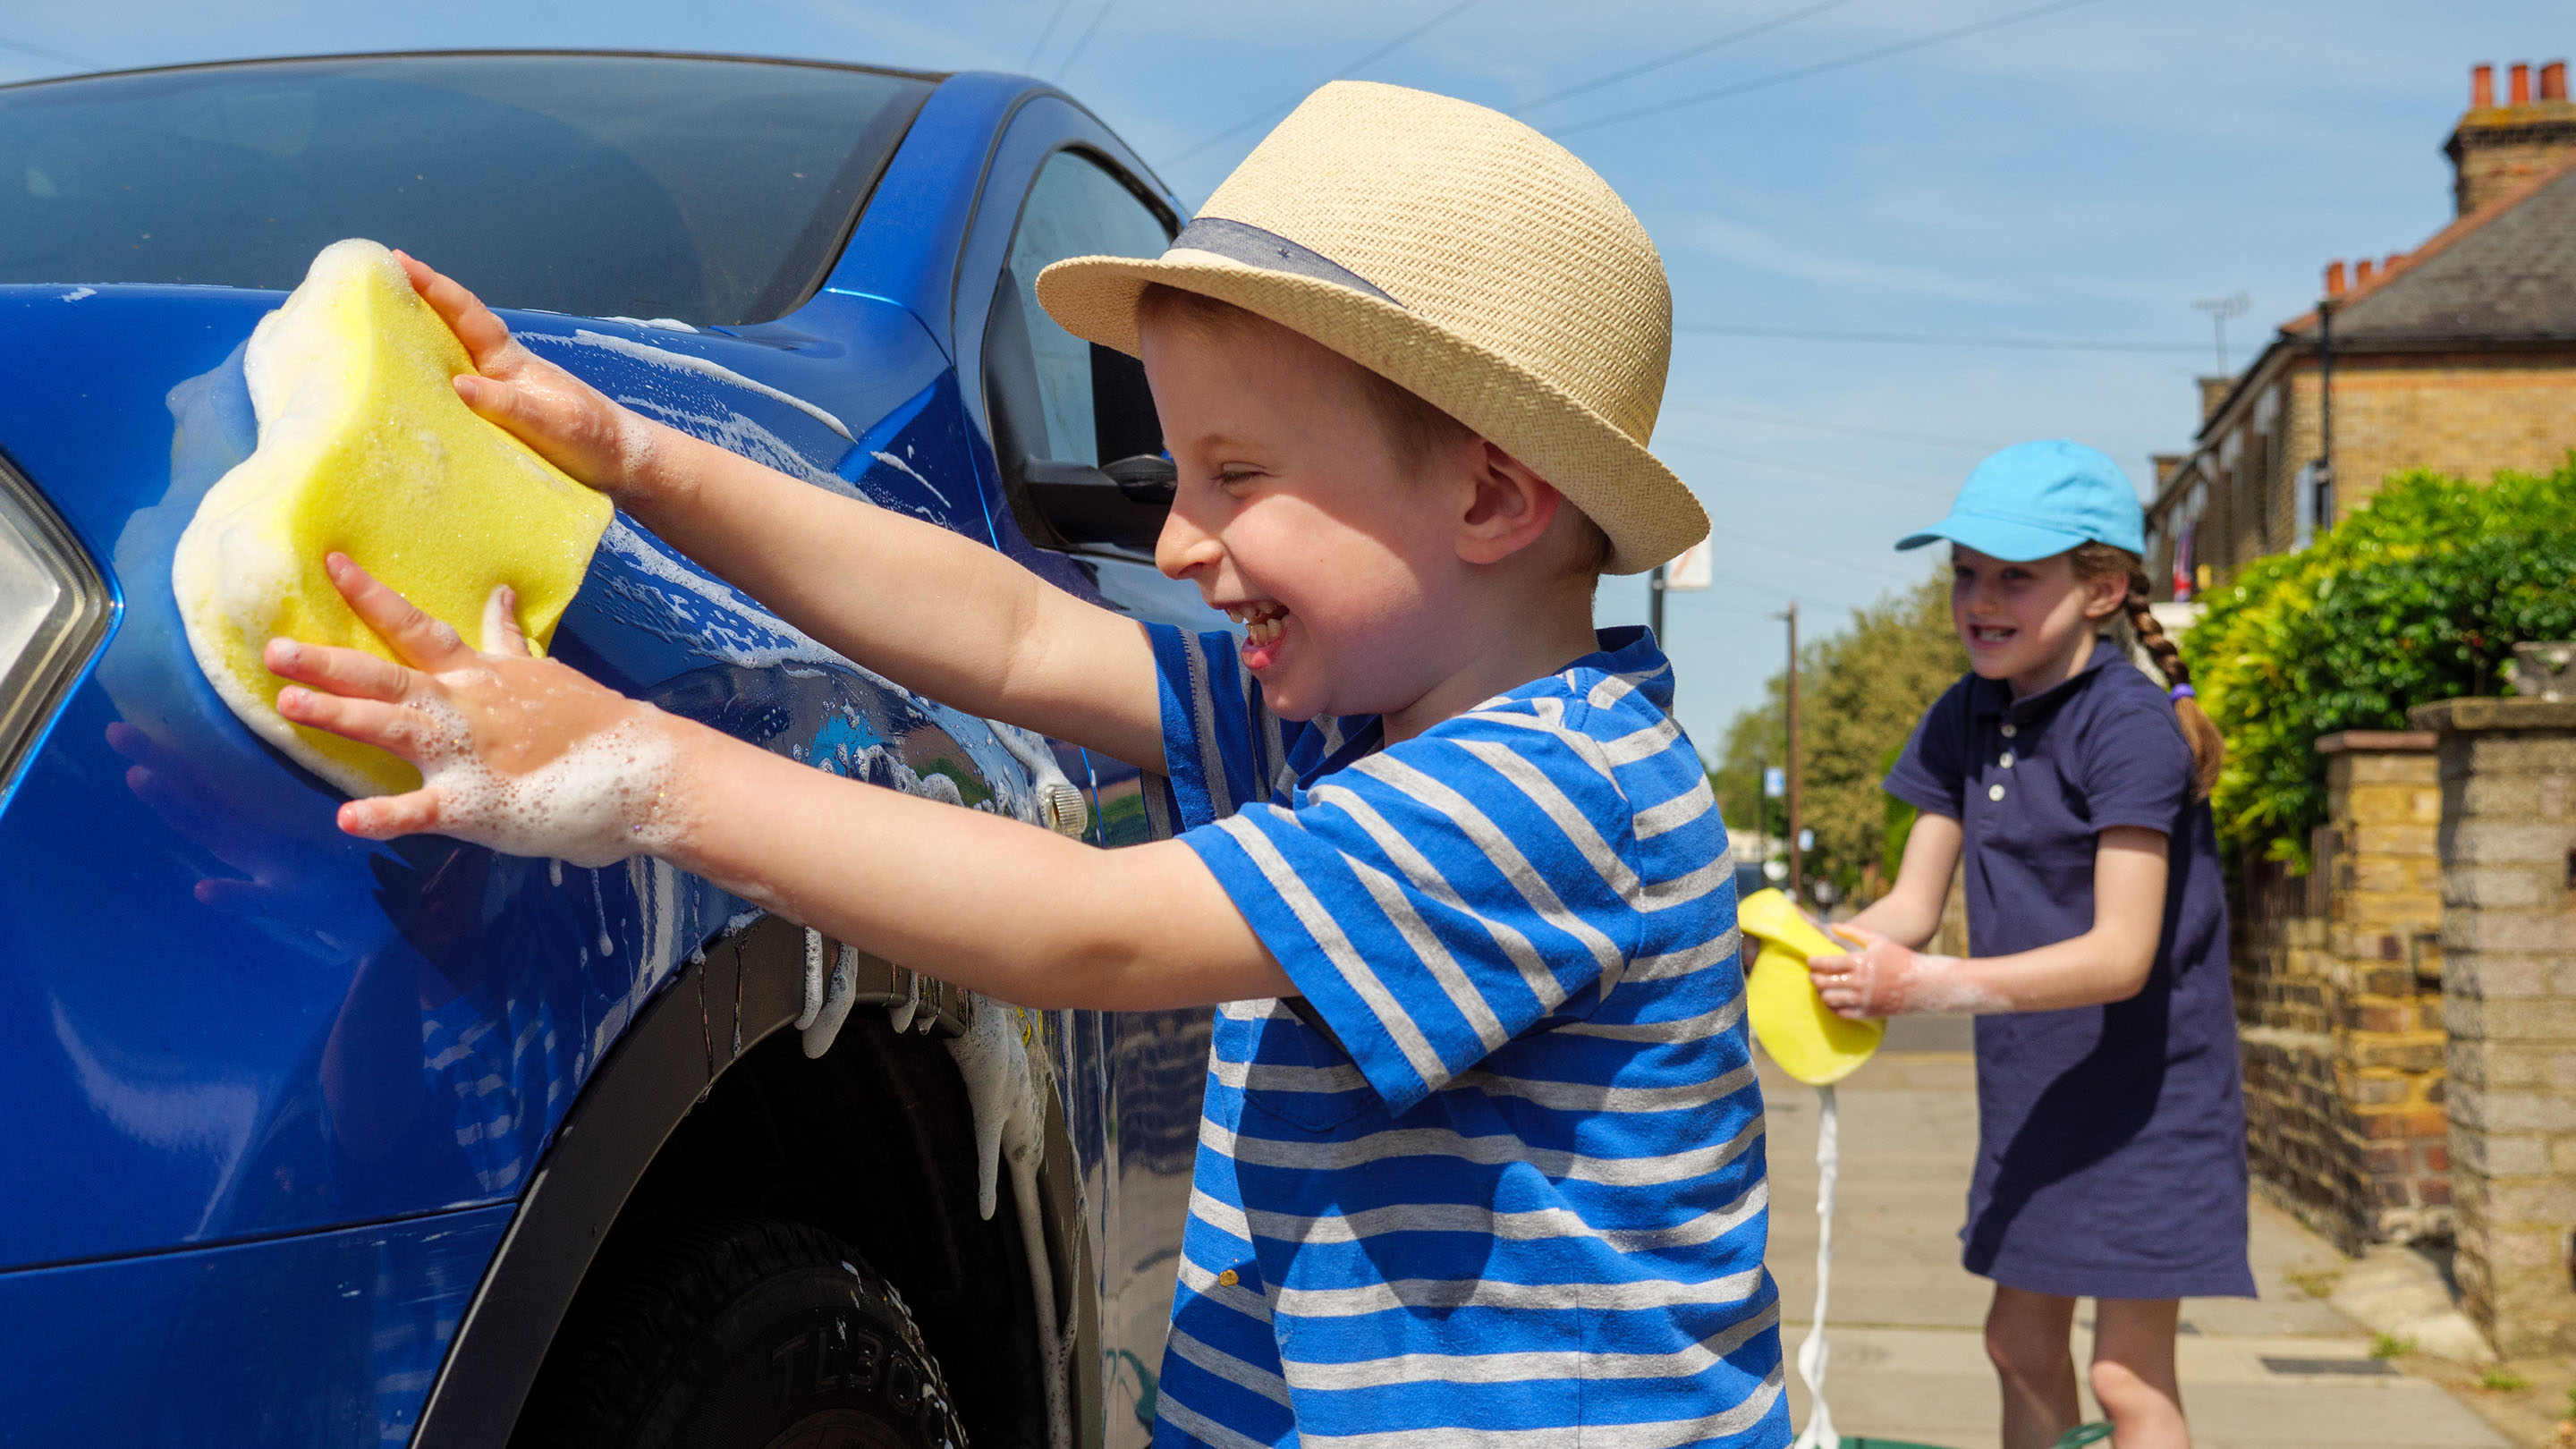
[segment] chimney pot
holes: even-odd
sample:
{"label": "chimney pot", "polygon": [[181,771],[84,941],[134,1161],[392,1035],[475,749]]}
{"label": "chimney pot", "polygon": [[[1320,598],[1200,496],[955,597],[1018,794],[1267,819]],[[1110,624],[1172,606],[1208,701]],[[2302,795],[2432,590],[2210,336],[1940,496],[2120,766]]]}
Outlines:
{"label": "chimney pot", "polygon": [[2545,102],[2554,101],[2564,102],[2569,99],[2567,85],[2567,61],[2559,60],[2543,65],[2539,75],[2539,99]]}
{"label": "chimney pot", "polygon": [[2494,65],[2481,63],[2472,67],[2470,108],[2476,110],[2491,109],[2494,105]]}
{"label": "chimney pot", "polygon": [[2339,298],[2346,292],[2346,263],[2340,259],[2329,263],[2325,269],[2325,295],[2330,298]]}
{"label": "chimney pot", "polygon": [[2369,258],[2362,258],[2355,263],[2353,285],[2356,289],[2366,287],[2373,281],[2375,274],[2375,262]]}
{"label": "chimney pot", "polygon": [[2517,107],[2530,104],[2532,100],[2531,69],[2527,62],[2517,62],[2512,65],[2509,75],[2509,104]]}
{"label": "chimney pot", "polygon": [[2382,274],[2393,274],[2407,259],[2407,254],[2400,252],[2392,252],[2387,256],[2382,265]]}

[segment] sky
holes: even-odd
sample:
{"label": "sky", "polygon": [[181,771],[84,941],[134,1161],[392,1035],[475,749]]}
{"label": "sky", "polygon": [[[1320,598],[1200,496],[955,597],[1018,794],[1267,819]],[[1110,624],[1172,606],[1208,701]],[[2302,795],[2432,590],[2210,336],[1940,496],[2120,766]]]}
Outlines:
{"label": "sky", "polygon": [[[1582,0],[999,0],[903,5],[866,0],[550,0],[444,0],[434,7],[351,0],[88,0],[88,4],[0,7],[0,80],[208,59],[382,49],[552,47],[718,51],[1034,74],[1055,81],[1102,116],[1194,206],[1306,90],[1341,74],[1424,87],[1514,112],[1574,150],[1624,196],[1661,248],[1675,292],[1676,350],[1654,450],[1695,488],[1715,523],[1717,587],[1670,597],[1667,627],[1683,723],[1707,753],[1783,659],[1781,609],[1796,599],[1804,637],[1831,631],[1858,607],[1927,577],[1939,550],[1896,554],[1893,541],[1942,514],[1959,481],[1985,452],[2030,437],[2068,436],[2103,448],[2145,486],[2149,453],[2182,449],[2197,423],[2193,377],[2217,367],[2210,315],[2194,303],[2245,294],[2249,310],[2228,327],[2228,365],[2240,369],[2278,323],[2307,309],[2326,261],[2411,249],[2450,219],[2449,170],[2439,148],[2465,104],[2471,64],[2554,60],[2576,49],[2576,17],[2561,0],[2269,0]],[[1604,625],[1645,619],[1642,581],[1609,579],[1599,597]]]}

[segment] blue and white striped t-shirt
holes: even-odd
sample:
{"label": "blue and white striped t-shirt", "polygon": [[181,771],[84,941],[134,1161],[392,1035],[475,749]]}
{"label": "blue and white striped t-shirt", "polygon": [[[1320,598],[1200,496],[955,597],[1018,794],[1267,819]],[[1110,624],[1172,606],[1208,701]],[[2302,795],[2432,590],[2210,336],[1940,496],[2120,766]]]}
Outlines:
{"label": "blue and white striped t-shirt", "polygon": [[1600,652],[1388,748],[1375,718],[1285,723],[1265,709],[1229,634],[1155,630],[1171,796],[1166,809],[1303,995],[1226,1005],[1216,1023],[1192,1203],[1160,1390],[1156,1442],[1392,1449],[1515,1446],[1775,1446],[1789,1442],[1774,1287],[1763,1266],[1767,1224],[1763,1113],[1746,1035],[1731,857],[1700,762],[1669,714],[1670,667],[1642,629],[1604,632]]}

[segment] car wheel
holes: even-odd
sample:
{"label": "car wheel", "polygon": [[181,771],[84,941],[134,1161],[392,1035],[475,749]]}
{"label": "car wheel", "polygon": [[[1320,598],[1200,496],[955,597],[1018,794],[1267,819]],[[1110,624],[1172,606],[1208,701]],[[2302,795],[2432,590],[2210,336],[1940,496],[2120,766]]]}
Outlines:
{"label": "car wheel", "polygon": [[964,1449],[945,1382],[899,1295],[852,1249],[828,1233],[797,1223],[749,1220],[695,1225],[618,1247],[593,1270],[558,1334],[513,1434],[512,1445],[551,1449]]}

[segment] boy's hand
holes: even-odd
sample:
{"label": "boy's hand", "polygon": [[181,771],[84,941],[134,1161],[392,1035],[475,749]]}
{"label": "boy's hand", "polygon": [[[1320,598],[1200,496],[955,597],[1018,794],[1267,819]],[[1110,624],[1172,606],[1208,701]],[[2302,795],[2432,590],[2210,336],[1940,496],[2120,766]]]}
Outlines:
{"label": "boy's hand", "polygon": [[606,688],[561,663],[529,657],[508,588],[495,589],[484,624],[489,654],[468,647],[453,629],[423,612],[337,552],[325,565],[352,609],[393,648],[401,664],[355,650],[271,639],[264,653],[269,670],[296,683],[280,693],[276,706],[285,719],[385,749],[422,769],[423,787],[406,794],[348,801],[339,808],[338,823],[345,832],[374,840],[421,831],[446,834],[517,855],[554,857],[590,867],[644,851],[668,832],[659,808],[676,743],[676,721]]}
{"label": "boy's hand", "polygon": [[459,283],[398,250],[393,253],[424,300],[442,317],[465,349],[477,372],[453,379],[460,398],[479,415],[512,433],[571,477],[618,498],[637,483],[653,450],[653,425],[557,365],[529,351],[485,304]]}
{"label": "boy's hand", "polygon": [[1809,962],[1811,981],[1828,1007],[1846,1019],[1880,1018],[1909,1013],[1971,1013],[2009,1010],[2000,994],[1971,980],[1965,963],[1959,958],[1919,953],[1866,928],[1845,925],[1834,928],[1837,934],[1859,942],[1862,949],[1848,954],[1813,956]]}

